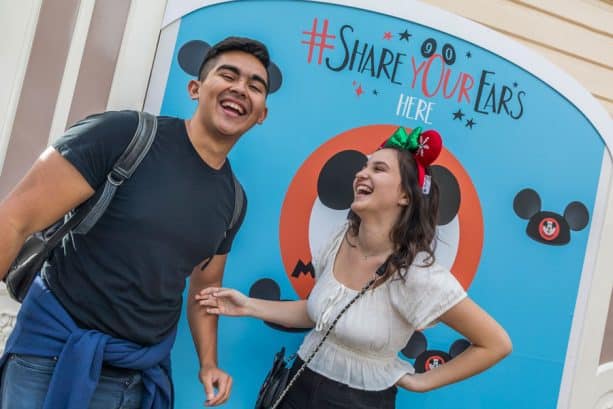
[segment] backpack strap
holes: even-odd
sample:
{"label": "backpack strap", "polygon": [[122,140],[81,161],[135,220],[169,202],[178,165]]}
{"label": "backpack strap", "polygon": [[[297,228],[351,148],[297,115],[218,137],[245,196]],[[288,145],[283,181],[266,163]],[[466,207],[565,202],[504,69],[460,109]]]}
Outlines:
{"label": "backpack strap", "polygon": [[129,179],[146,155],[154,141],[157,130],[157,119],[154,115],[144,112],[138,112],[138,124],[135,133],[130,142],[122,154],[115,163],[112,169],[107,175],[107,179],[102,191],[91,204],[88,203],[83,210],[77,212],[71,219],[83,212],[85,213],[80,224],[77,219],[72,223],[79,224],[71,230],[77,234],[85,234],[92,228],[109,206],[111,200],[115,194],[117,189],[125,180]]}
{"label": "backpack strap", "polygon": [[242,212],[244,204],[244,191],[240,183],[232,171],[232,175],[234,186],[235,198],[233,215],[226,232],[224,237],[227,237],[229,231],[233,229],[238,221]]}
{"label": "backpack strap", "polygon": [[[229,232],[234,228],[239,219],[243,209],[245,200],[244,191],[240,183],[232,171],[232,175],[234,186],[235,197],[233,214],[230,222],[227,229],[224,233],[224,239],[228,237]],[[209,264],[213,257],[209,257],[200,267],[201,271],[205,269]],[[222,243],[220,243],[217,249],[218,250]]]}

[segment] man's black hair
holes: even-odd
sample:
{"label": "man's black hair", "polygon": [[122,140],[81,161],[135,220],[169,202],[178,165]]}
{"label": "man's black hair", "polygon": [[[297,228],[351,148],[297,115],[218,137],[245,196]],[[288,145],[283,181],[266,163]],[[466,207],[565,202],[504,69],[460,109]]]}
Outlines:
{"label": "man's black hair", "polygon": [[259,41],[243,37],[229,37],[214,45],[208,50],[199,68],[199,80],[205,79],[218,56],[226,52],[233,51],[241,51],[252,55],[258,59],[267,70],[268,70],[270,63],[270,57],[266,46]]}

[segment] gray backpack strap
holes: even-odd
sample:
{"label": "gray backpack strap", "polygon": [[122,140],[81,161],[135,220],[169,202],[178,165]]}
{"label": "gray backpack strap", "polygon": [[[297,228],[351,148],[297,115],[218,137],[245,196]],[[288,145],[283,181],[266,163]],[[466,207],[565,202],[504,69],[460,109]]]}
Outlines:
{"label": "gray backpack strap", "polygon": [[240,183],[235,176],[233,172],[232,174],[234,185],[235,196],[234,209],[231,221],[226,232],[226,236],[229,231],[234,228],[239,219],[243,209],[244,203],[244,192],[242,187]]}
{"label": "gray backpack strap", "polygon": [[107,175],[107,180],[101,193],[93,204],[89,205],[86,216],[83,219],[72,231],[77,234],[86,234],[95,224],[106,210],[117,189],[125,180],[129,179],[146,155],[154,141],[157,129],[157,119],[154,115],[144,112],[138,112],[138,125],[132,139],[125,150],[115,163],[112,169]]}

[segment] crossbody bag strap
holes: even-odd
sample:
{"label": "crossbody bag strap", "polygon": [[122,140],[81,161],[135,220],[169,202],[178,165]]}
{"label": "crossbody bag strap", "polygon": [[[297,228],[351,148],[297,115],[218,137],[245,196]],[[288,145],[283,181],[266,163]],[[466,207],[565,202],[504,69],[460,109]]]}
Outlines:
{"label": "crossbody bag strap", "polygon": [[[86,204],[85,208],[77,211],[61,228],[64,232],[61,237],[70,230],[78,234],[86,234],[96,223],[109,206],[111,200],[115,194],[118,187],[126,180],[130,178],[136,169],[145,157],[154,141],[157,130],[157,119],[154,115],[144,112],[138,112],[138,124],[135,133],[130,142],[122,154],[115,163],[112,169],[107,175],[105,184],[101,193],[97,194],[97,199],[91,204]],[[67,229],[62,229],[69,224],[72,226]],[[74,218],[76,222],[71,222]],[[82,219],[79,223],[78,218]]]}
{"label": "crossbody bag strap", "polygon": [[379,277],[383,275],[388,263],[386,260],[377,270],[376,277],[369,281],[355,297],[341,310],[325,333],[324,335],[316,347],[309,355],[307,359],[305,360],[296,373],[291,379],[271,408],[272,409],[276,409],[295,382],[315,356],[344,313],[365,293],[375,284]]}

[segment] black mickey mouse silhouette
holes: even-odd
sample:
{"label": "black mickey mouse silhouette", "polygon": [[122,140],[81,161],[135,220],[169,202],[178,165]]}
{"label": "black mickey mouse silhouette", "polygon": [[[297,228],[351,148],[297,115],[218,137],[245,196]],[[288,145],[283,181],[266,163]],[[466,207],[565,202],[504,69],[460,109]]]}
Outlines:
{"label": "black mickey mouse silhouette", "polygon": [[571,202],[566,208],[563,216],[551,211],[541,211],[541,201],[540,197],[536,191],[526,188],[519,192],[514,198],[513,207],[516,214],[523,219],[529,220],[526,230],[527,235],[534,240],[549,245],[564,245],[570,242],[570,230],[579,231],[585,228],[589,221],[589,213],[585,205],[578,201]]}
{"label": "black mickey mouse silhouette", "polygon": [[[268,278],[264,278],[257,281],[252,285],[249,292],[249,296],[255,298],[273,301],[281,301],[281,293],[279,285],[272,279]],[[265,324],[275,329],[286,332],[307,332],[309,328],[290,328],[265,321]]]}
{"label": "black mickey mouse silhouette", "polygon": [[[192,40],[182,45],[179,51],[177,58],[180,67],[188,74],[195,77],[199,76],[199,69],[206,53],[212,47],[207,43],[200,40]],[[269,93],[271,94],[277,91],[282,86],[282,74],[279,68],[272,60],[268,68],[269,84]]]}
{"label": "black mickey mouse silhouette", "polygon": [[414,366],[416,373],[422,373],[428,371],[449,361],[457,356],[471,345],[467,339],[459,339],[453,342],[448,352],[437,350],[428,350],[426,337],[421,331],[415,331],[405,347],[401,352],[406,358],[415,359]]}
{"label": "black mickey mouse silhouette", "polygon": [[318,196],[321,202],[326,206],[335,210],[341,210],[348,209],[353,201],[354,197],[353,186],[353,181],[356,174],[365,165],[367,158],[363,153],[353,150],[345,150],[335,154],[323,166],[319,174],[317,185]]}
{"label": "black mickey mouse silhouette", "polygon": [[[336,154],[327,161],[320,172],[317,185],[318,197],[323,204],[331,209],[338,210],[348,209],[353,201],[353,180],[356,174],[362,167],[367,159],[365,155],[355,150],[345,150]],[[436,225],[445,225],[452,221],[457,214],[460,206],[461,195],[459,185],[456,178],[447,168],[437,165],[431,165],[430,170],[433,178],[438,184],[440,193],[439,204],[439,212]]]}

